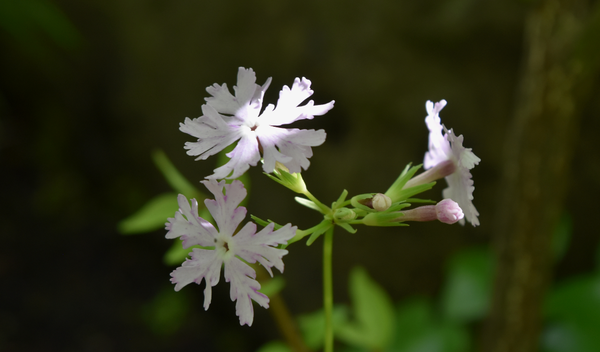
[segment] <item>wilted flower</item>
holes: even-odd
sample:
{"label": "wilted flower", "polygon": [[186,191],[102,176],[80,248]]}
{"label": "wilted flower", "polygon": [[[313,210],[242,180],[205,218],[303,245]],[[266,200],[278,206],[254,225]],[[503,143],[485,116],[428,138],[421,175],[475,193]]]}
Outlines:
{"label": "wilted flower", "polygon": [[236,313],[239,317],[241,325],[251,325],[253,320],[252,300],[267,309],[269,305],[269,298],[258,291],[261,287],[256,279],[256,272],[247,263],[260,263],[272,275],[271,266],[283,272],[284,266],[282,258],[289,251],[275,248],[278,244],[284,244],[296,234],[296,227],[288,224],[275,231],[273,222],[257,233],[255,224],[249,221],[239,232],[234,233],[246,214],[246,207],[237,207],[246,196],[247,192],[241,182],[237,180],[227,185],[224,180],[218,183],[214,180],[202,181],[216,199],[205,199],[205,205],[215,220],[217,227],[198,216],[198,202],[193,198],[190,204],[185,196],[179,194],[178,201],[180,209],[175,214],[175,218],[169,218],[166,227],[168,231],[166,237],[171,239],[179,237],[183,242],[184,249],[197,244],[204,248],[194,248],[190,258],[171,274],[176,292],[193,281],[199,285],[204,278],[206,282],[204,308],[208,310],[211,300],[211,288],[219,282],[221,269],[223,265],[225,280],[231,284],[230,294],[231,300],[236,300]]}

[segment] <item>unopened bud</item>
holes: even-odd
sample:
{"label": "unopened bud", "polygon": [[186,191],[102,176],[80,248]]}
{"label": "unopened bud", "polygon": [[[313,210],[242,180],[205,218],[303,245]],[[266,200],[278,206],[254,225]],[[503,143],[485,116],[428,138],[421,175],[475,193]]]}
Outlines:
{"label": "unopened bud", "polygon": [[408,221],[417,221],[421,222],[438,220],[443,223],[450,224],[456,223],[464,217],[462,210],[457,203],[450,199],[445,199],[434,205],[430,205],[422,206],[412,209],[401,211],[402,215],[394,220],[403,222]]}
{"label": "unopened bud", "polygon": [[438,220],[444,223],[453,224],[464,218],[463,211],[457,203],[450,199],[444,199],[436,204],[435,208]]}
{"label": "unopened bud", "polygon": [[392,203],[391,198],[383,194],[379,193],[375,195],[374,195],[372,199],[372,208],[378,211],[384,211],[388,209],[391,205]]}
{"label": "unopened bud", "polygon": [[346,208],[340,208],[335,211],[334,216],[335,219],[343,221],[347,221],[352,220],[356,218],[356,214],[353,210]]}

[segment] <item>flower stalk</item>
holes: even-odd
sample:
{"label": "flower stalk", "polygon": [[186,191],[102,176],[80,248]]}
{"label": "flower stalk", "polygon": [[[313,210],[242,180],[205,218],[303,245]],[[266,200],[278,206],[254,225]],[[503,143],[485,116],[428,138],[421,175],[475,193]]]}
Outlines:
{"label": "flower stalk", "polygon": [[332,225],[326,232],[324,237],[323,254],[323,288],[324,286],[323,296],[325,320],[325,333],[324,352],[333,352],[333,339],[334,341],[332,316],[333,308],[333,285],[332,262],[333,232],[334,227]]}

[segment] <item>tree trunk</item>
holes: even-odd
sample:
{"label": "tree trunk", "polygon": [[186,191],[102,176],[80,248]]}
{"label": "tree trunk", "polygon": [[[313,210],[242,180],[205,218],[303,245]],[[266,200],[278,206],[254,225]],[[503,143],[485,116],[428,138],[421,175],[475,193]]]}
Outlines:
{"label": "tree trunk", "polygon": [[515,115],[506,139],[506,155],[497,222],[494,231],[494,245],[498,262],[490,314],[484,330],[481,352],[532,352],[538,350],[543,298],[549,281],[552,263],[551,244],[552,232],[560,216],[567,189],[567,181],[575,134],[579,127],[580,102],[586,99],[597,70],[596,65],[580,56],[580,47],[585,29],[581,16],[586,11],[586,2],[582,0],[541,0],[535,4],[526,19],[525,30],[525,55]]}

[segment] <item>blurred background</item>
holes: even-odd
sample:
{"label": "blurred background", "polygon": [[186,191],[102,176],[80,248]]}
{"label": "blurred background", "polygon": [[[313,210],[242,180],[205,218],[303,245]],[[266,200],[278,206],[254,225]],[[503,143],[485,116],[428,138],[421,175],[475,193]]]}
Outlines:
{"label": "blurred background", "polygon": [[[538,2],[493,0],[360,1],[144,1],[4,0],[0,2],[0,178],[2,187],[0,253],[0,351],[255,351],[266,342],[281,338],[268,311],[257,306],[253,327],[240,327],[225,282],[215,286],[210,310],[203,310],[203,286],[190,285],[175,295],[168,275],[175,267],[163,264],[163,254],[172,246],[163,229],[128,237],[117,232],[117,223],[137,211],[154,196],[172,190],[154,164],[150,153],[160,148],[194,186],[215,168],[216,157],[200,163],[186,155],[182,145],[193,138],[177,130],[184,117],[200,117],[207,86],[217,83],[234,87],[238,66],[254,68],[260,84],[274,77],[264,102],[275,103],[282,85],[291,85],[296,76],[311,79],[316,104],[335,100],[335,107],[327,114],[297,126],[327,130],[327,142],[314,149],[311,166],[303,175],[312,193],[327,204],[335,200],[344,188],[352,195],[369,192],[384,192],[408,163],[421,164],[427,145],[425,101],[449,101],[441,116],[444,124],[465,137],[464,144],[483,160],[473,171],[475,204],[480,214],[481,227],[423,223],[404,228],[360,228],[356,235],[337,230],[334,248],[335,303],[348,303],[348,272],[360,263],[396,303],[413,296],[438,297],[444,284],[446,263],[457,251],[474,246],[488,249],[500,220],[506,145],[511,145],[512,122],[522,97],[519,89],[528,59],[527,22]],[[600,126],[599,81],[586,82],[586,93],[574,100],[576,119],[565,162],[568,178],[560,197],[561,211],[570,218],[570,238],[564,254],[552,269],[551,282],[559,282],[595,271],[599,232],[596,227],[600,168],[596,135]],[[295,317],[321,308],[321,249],[319,240],[311,247],[296,243],[284,259],[286,286],[281,294]],[[293,194],[252,168],[249,214],[307,228],[319,222],[319,215],[293,202]],[[588,2],[570,19],[576,29],[598,28],[598,2]],[[588,31],[586,46],[595,50],[600,40],[597,30]],[[468,326],[475,342],[483,329],[481,320]],[[423,196],[440,200],[444,181]],[[550,195],[555,189],[541,189]]]}

